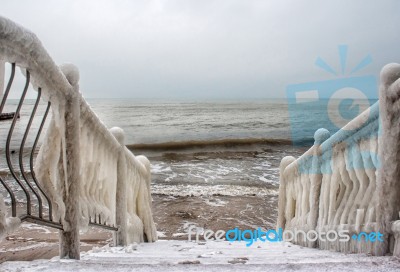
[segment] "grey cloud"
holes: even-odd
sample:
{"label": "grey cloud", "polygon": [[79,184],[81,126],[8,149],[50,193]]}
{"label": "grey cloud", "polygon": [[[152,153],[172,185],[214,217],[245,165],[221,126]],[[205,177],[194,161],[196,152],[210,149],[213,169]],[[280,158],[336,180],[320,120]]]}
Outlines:
{"label": "grey cloud", "polygon": [[226,98],[284,97],[287,84],[328,79],[333,77],[316,67],[313,62],[319,55],[336,68],[340,67],[336,45],[349,44],[349,66],[355,66],[367,53],[372,55],[374,62],[362,72],[377,75],[382,66],[389,62],[400,62],[400,53],[397,49],[400,42],[400,18],[397,14],[400,9],[400,2],[395,0],[379,1],[344,0],[336,1],[263,1],[259,0],[171,1],[45,1],[18,1],[6,0],[2,2],[1,14],[25,26],[37,34],[57,63],[72,62],[80,68],[82,89],[86,97],[194,97]]}

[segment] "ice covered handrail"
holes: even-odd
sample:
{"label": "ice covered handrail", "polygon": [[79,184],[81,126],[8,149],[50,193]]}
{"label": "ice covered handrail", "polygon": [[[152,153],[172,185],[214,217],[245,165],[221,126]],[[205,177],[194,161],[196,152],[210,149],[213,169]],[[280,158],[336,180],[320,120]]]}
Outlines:
{"label": "ice covered handrail", "polygon": [[[330,151],[333,146],[341,142],[344,142],[348,139],[352,137],[366,125],[370,124],[373,122],[380,122],[376,120],[379,118],[379,102],[377,102],[363,112],[352,120],[336,133],[330,136],[324,132],[320,131],[315,137],[321,137],[321,139],[315,139],[317,145],[314,145],[299,157],[297,160],[305,160],[314,154],[315,148],[319,147],[319,151],[320,156],[324,156],[323,154]],[[291,169],[296,167],[296,161],[295,161],[286,166],[285,170],[288,171]]]}
{"label": "ice covered handrail", "polygon": [[49,92],[49,95],[53,94],[60,93],[66,96],[71,95],[71,91],[72,87],[65,76],[49,55],[36,35],[23,27],[4,17],[0,16],[0,53],[2,59],[11,63],[16,63],[19,67],[28,69],[30,72],[35,84],[41,87]]}
{"label": "ice covered handrail", "polygon": [[[348,231],[350,236],[362,232],[377,231],[376,208],[376,177],[375,172],[378,167],[378,162],[376,158],[377,150],[377,139],[376,134],[378,130],[379,120],[375,118],[365,123],[349,137],[344,137],[342,130],[321,143],[322,139],[329,136],[326,130],[319,129],[315,135],[316,140],[314,146],[307,153],[297,160],[287,157],[281,162],[281,176],[278,226],[290,230],[301,230],[305,232],[313,230],[323,233],[330,231]],[[326,249],[334,249],[349,252],[364,252],[375,253],[369,244],[361,246],[356,241],[340,242],[336,241],[332,242],[322,239],[314,241],[305,241],[300,238],[299,244],[312,247],[316,246]],[[284,167],[288,162],[290,167]]]}
{"label": "ice covered handrail", "polygon": [[[49,207],[54,206],[53,213],[50,208],[48,218],[44,218],[41,211],[37,217],[30,214],[29,192],[25,189],[24,182],[35,191],[35,185],[31,187],[30,177],[19,180],[10,167],[10,170],[21,187],[25,191],[28,204],[28,213],[20,216],[21,220],[29,220],[61,229],[60,242],[60,253],[61,257],[79,258],[79,229],[85,229],[90,225],[116,230],[114,242],[119,246],[130,242],[155,241],[157,236],[151,212],[150,175],[150,164],[146,157],[142,156],[135,157],[124,145],[122,129],[116,128],[108,130],[86,102],[79,91],[79,71],[75,66],[68,64],[57,66],[44,48],[35,34],[6,18],[0,16],[0,66],[7,62],[12,63],[12,76],[16,66],[21,68],[22,73],[27,77],[26,86],[31,83],[38,92],[37,105],[41,98],[49,103],[42,125],[45,121],[51,103],[51,120],[33,167],[32,155],[30,161],[32,178],[42,193],[36,193],[39,203],[42,195],[49,199]],[[10,224],[1,196],[0,198],[0,236]],[[7,183],[0,180],[10,194],[13,208],[12,219],[15,218],[15,197]],[[3,107],[12,83],[13,75],[1,100]],[[18,122],[16,116],[11,125],[13,126]],[[33,155],[37,143],[37,139],[32,149]],[[18,108],[23,104],[23,98],[21,98]],[[20,155],[24,145],[21,144]],[[40,131],[35,138],[39,139]],[[7,164],[12,167],[11,162]]]}
{"label": "ice covered handrail", "polygon": [[[343,230],[348,231],[350,236],[363,231],[369,232],[377,231],[376,218],[376,178],[375,171],[378,167],[378,162],[376,158],[377,150],[377,134],[379,126],[377,115],[378,103],[371,107],[371,112],[366,111],[337,133],[330,137],[326,130],[320,129],[315,134],[315,145],[298,159],[287,157],[281,162],[281,177],[278,226],[285,229],[306,231],[315,230],[321,233]],[[349,252],[363,252],[376,253],[371,248],[371,244],[360,246],[356,241],[340,242],[336,241],[332,242],[321,239],[314,241],[303,241],[300,236],[299,244],[312,247],[316,246],[326,249],[334,249]],[[354,125],[359,125],[355,129]]]}
{"label": "ice covered handrail", "polygon": [[[77,84],[79,80],[79,72],[70,66],[66,65],[60,67],[56,65],[35,34],[5,17],[0,16],[0,54],[3,60],[12,63],[16,63],[19,67],[29,69],[34,85],[41,87],[43,92],[47,95],[49,101],[59,103],[65,101],[53,98],[56,95],[62,95],[67,96],[74,95],[72,84]],[[110,145],[118,147],[118,143],[93,111],[83,98],[80,103],[81,111],[85,116],[85,118],[91,119],[91,122],[98,124],[97,128],[101,134],[106,138]],[[64,68],[65,75],[61,70]]]}
{"label": "ice covered handrail", "polygon": [[280,166],[280,183],[278,221],[277,227],[290,230],[300,230],[306,232],[311,230],[326,233],[330,231],[348,231],[351,236],[363,232],[374,232],[378,231],[384,235],[384,241],[377,243],[370,241],[359,242],[353,239],[346,242],[332,241],[320,239],[306,241],[300,233],[297,243],[307,246],[349,252],[365,252],[380,256],[391,252],[400,257],[400,223],[399,219],[400,203],[400,183],[398,178],[400,174],[400,104],[400,64],[389,64],[382,69],[379,96],[379,101],[351,121],[334,135],[330,136],[328,130],[320,129],[315,133],[315,142],[313,146],[297,159],[288,156],[283,159]]}

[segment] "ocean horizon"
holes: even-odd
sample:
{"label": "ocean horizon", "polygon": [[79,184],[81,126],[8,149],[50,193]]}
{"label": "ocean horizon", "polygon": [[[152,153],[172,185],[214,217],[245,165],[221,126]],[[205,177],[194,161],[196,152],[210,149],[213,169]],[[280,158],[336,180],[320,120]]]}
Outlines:
{"label": "ocean horizon", "polygon": [[[282,158],[289,155],[299,155],[313,143],[313,133],[304,129],[304,147],[296,147],[291,142],[291,123],[296,122],[307,125],[310,115],[290,116],[287,99],[230,100],[208,99],[173,99],[152,101],[147,99],[96,99],[92,98],[87,100],[93,110],[107,127],[122,127],[125,132],[125,145],[136,155],[143,154],[151,159],[153,179],[153,192],[171,194],[215,193],[232,194],[245,194],[264,193],[269,194],[271,189],[277,194],[279,182],[279,163]],[[18,165],[18,153],[20,140],[24,132],[21,128],[28,122],[34,100],[27,100],[22,107],[21,116],[14,131],[11,147],[13,161]],[[0,140],[4,147],[10,121],[0,123]],[[327,109],[323,101],[307,110],[317,117]],[[17,100],[10,99],[6,105],[6,112],[15,111]],[[43,102],[38,109],[37,115],[43,115],[46,106]],[[32,130],[37,130],[40,122],[36,121],[32,125]],[[1,161],[0,170],[7,168],[6,161]],[[26,147],[30,146],[34,139],[28,137]],[[250,188],[254,186],[260,189],[256,192]],[[23,156],[28,160],[29,152]]]}

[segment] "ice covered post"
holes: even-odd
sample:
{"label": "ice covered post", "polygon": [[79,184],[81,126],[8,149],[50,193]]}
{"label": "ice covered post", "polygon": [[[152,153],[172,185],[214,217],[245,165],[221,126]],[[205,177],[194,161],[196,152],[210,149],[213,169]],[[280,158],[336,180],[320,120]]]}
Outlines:
{"label": "ice covered post", "polygon": [[394,237],[390,235],[393,221],[399,220],[400,204],[400,64],[388,64],[382,70],[380,75],[381,79],[379,94],[380,102],[381,134],[379,140],[379,155],[381,162],[381,168],[378,174],[377,183],[378,197],[377,214],[378,230],[384,234],[384,242],[380,243],[376,243],[378,255],[383,255],[389,252],[390,239]]}
{"label": "ice covered post", "polygon": [[125,246],[127,243],[127,187],[126,182],[127,176],[126,177],[127,168],[126,170],[127,164],[126,159],[124,137],[124,130],[118,127],[110,128],[110,131],[114,136],[120,144],[118,161],[117,166],[117,177],[116,200],[116,211],[115,218],[118,231],[114,232],[114,236],[113,238],[115,246]]}
{"label": "ice covered post", "polygon": [[281,160],[280,167],[280,176],[279,195],[278,212],[277,229],[281,228],[285,230],[286,221],[286,217],[285,215],[287,207],[287,201],[288,195],[287,197],[286,193],[288,178],[286,173],[285,175],[285,170],[287,166],[294,162],[296,160],[294,157],[290,156],[286,156]]}
{"label": "ice covered post", "polygon": [[79,80],[79,72],[77,67],[70,64],[59,66],[71,85],[71,92],[65,95],[64,115],[60,117],[65,119],[65,138],[62,151],[63,157],[64,174],[65,182],[63,183],[63,200],[65,204],[65,220],[64,230],[60,232],[60,258],[80,259],[79,217],[80,212],[79,197],[79,193],[81,181],[80,164],[80,107]]}
{"label": "ice covered post", "polygon": [[[307,224],[311,230],[316,230],[319,214],[319,205],[321,189],[321,185],[324,171],[322,166],[330,163],[330,156],[322,158],[322,149],[321,145],[330,137],[330,133],[327,129],[321,128],[315,132],[314,137],[314,147],[312,156],[310,176],[310,194],[309,199],[310,211],[309,218]],[[316,241],[314,242],[310,242],[310,247],[316,247],[317,243]],[[328,160],[328,162],[325,161]]]}
{"label": "ice covered post", "polygon": [[[330,156],[323,157],[323,151],[321,145],[331,136],[328,130],[321,128],[314,133],[314,145],[304,154],[297,160],[291,156],[284,157],[281,162],[280,167],[280,182],[279,193],[278,216],[277,228],[288,229],[298,228],[304,231],[315,230],[317,226],[319,211],[319,206],[321,186],[324,171],[324,165],[329,164]],[[301,244],[311,247],[317,247],[316,241],[312,242],[302,241]]]}

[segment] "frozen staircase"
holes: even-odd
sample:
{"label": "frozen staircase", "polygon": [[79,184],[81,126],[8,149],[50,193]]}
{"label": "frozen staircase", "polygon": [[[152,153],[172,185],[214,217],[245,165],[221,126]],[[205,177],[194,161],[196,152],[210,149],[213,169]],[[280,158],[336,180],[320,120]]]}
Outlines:
{"label": "frozen staircase", "polygon": [[280,243],[264,243],[258,242],[247,248],[244,242],[202,242],[198,243],[185,241],[168,241],[162,240],[155,243],[132,245],[125,247],[110,247],[96,248],[88,252],[82,252],[80,261],[55,258],[51,260],[39,260],[31,262],[6,262],[0,266],[1,271],[17,270],[22,271],[75,271],[81,269],[85,271],[221,271],[285,271],[289,270],[316,271],[400,271],[400,264],[399,260],[391,256],[372,257],[366,254],[347,254],[303,247],[284,242]]}

